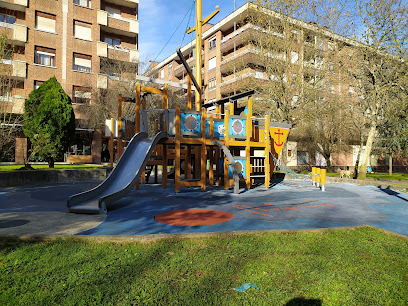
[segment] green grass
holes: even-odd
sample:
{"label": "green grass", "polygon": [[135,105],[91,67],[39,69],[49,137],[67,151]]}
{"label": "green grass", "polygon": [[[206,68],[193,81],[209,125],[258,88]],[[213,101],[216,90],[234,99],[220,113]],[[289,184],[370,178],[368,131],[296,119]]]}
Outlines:
{"label": "green grass", "polygon": [[[74,170],[91,169],[100,168],[105,166],[97,165],[84,165],[80,164],[76,165],[66,164],[55,164],[55,165],[54,169],[61,170]],[[25,165],[5,164],[4,165],[0,165],[0,171],[10,171],[19,169]],[[49,164],[31,164],[31,165],[34,169],[43,170],[50,169],[48,165]]]}
{"label": "green grass", "polygon": [[[88,242],[71,239],[59,239],[49,242],[44,241],[0,240],[0,305],[252,305],[299,305],[299,301],[313,305],[312,301],[326,305],[408,305],[408,240],[370,227],[354,229],[342,229],[312,232],[272,233],[221,236],[202,238],[160,240],[149,244],[131,243],[102,243]],[[252,288],[242,294],[230,289],[248,282],[257,285],[260,291]]]}

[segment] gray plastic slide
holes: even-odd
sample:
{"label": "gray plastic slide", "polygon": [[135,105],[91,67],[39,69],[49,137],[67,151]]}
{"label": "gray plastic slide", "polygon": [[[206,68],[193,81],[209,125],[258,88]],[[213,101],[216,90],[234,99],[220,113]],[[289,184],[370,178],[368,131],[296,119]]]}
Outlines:
{"label": "gray plastic slide", "polygon": [[239,177],[236,168],[235,164],[234,159],[231,153],[228,149],[224,144],[217,140],[215,140],[212,142],[218,146],[218,147],[222,149],[229,162],[229,166],[231,166],[232,170],[233,177],[234,183],[234,192],[235,194],[239,194]]}
{"label": "gray plastic slide", "polygon": [[167,133],[160,132],[152,138],[148,138],[147,133],[141,132],[134,136],[129,143],[115,167],[108,177],[99,185],[91,190],[74,195],[69,198],[67,202],[68,210],[73,213],[94,214],[106,214],[108,205],[128,194],[134,187],[140,178],[143,171],[155,147],[160,140],[167,137]]}

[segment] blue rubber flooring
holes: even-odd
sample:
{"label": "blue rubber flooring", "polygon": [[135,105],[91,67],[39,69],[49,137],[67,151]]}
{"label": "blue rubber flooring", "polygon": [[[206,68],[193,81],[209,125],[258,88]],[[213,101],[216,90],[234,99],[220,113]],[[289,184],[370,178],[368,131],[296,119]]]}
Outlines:
{"label": "blue rubber flooring", "polygon": [[[326,192],[322,192],[308,182],[285,180],[267,190],[262,187],[243,191],[237,196],[231,190],[227,191],[217,187],[210,188],[204,193],[195,188],[184,189],[177,195],[171,186],[165,190],[159,185],[142,185],[140,190],[132,192],[108,208],[107,218],[100,225],[78,234],[83,235],[134,235],[168,233],[193,233],[226,231],[288,229],[310,229],[339,227],[368,224],[376,226],[408,236],[408,195],[388,189],[382,189],[372,186],[357,186],[350,184],[328,184]],[[97,182],[79,182],[67,184],[0,189],[0,214],[7,212],[66,211],[66,199],[71,195],[92,188]],[[234,218],[227,222],[208,226],[176,226],[159,223],[154,220],[155,216],[166,211],[192,208],[224,211],[234,214]]]}

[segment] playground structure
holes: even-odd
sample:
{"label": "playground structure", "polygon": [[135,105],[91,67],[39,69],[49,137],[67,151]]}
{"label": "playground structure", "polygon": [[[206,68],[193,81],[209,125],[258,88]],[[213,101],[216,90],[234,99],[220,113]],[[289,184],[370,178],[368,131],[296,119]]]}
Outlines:
{"label": "playground structure", "polygon": [[[154,110],[147,110],[146,105],[140,97],[143,92],[161,94],[163,98],[163,108],[156,110],[161,113],[160,124],[156,118],[154,135],[161,132],[167,133],[167,139],[160,141],[146,166],[153,167],[162,166],[162,187],[167,188],[167,165],[174,165],[175,192],[180,192],[181,187],[199,186],[204,192],[208,181],[209,186],[219,185],[222,180],[225,190],[233,185],[238,188],[238,181],[244,181],[246,189],[250,187],[256,179],[263,179],[266,189],[270,184],[270,179],[276,164],[270,157],[270,152],[278,159],[289,132],[290,125],[270,122],[268,115],[263,118],[254,117],[252,111],[254,91],[249,91],[208,104],[202,107],[196,104],[195,110],[192,109],[191,89],[187,94],[187,109],[181,109],[179,105],[174,108],[169,108],[168,101],[169,86],[165,86],[162,90],[138,85],[136,91],[134,125],[127,121],[126,125],[127,129],[122,129],[123,136],[118,138],[118,154],[121,155],[124,145],[124,141],[130,139],[130,133],[148,132],[147,113]],[[247,104],[243,112],[237,106],[238,99],[247,99]],[[143,169],[140,183],[144,185],[146,169]],[[119,109],[125,99],[119,96]],[[215,112],[206,111],[211,107],[215,108]],[[154,176],[157,183],[157,169]],[[184,178],[180,173],[184,170]],[[227,104],[230,110],[225,110]],[[234,171],[237,176],[234,180]]]}
{"label": "playground structure", "polygon": [[[278,159],[291,128],[290,124],[271,122],[269,116],[255,118],[253,111],[254,89],[202,105],[201,88],[201,69],[197,69],[195,78],[181,51],[176,51],[187,72],[187,106],[182,109],[178,104],[174,109],[169,106],[169,85],[167,84],[161,89],[136,85],[136,96],[133,101],[119,95],[118,102],[118,124],[119,136],[117,142],[118,163],[110,175],[102,184],[91,190],[71,197],[67,203],[70,212],[105,213],[108,205],[131,190],[132,186],[138,187],[146,182],[146,167],[155,169],[155,182],[157,182],[157,166],[162,166],[162,187],[167,189],[168,165],[173,163],[175,192],[180,192],[182,187],[199,186],[202,191],[206,191],[207,181],[210,186],[223,184],[225,190],[234,185],[234,193],[239,193],[239,181],[243,181],[247,190],[259,178],[268,189],[270,185],[270,180]],[[203,20],[201,16],[201,0],[196,0],[197,25],[187,32],[196,31],[196,67],[202,67],[201,50],[202,42],[201,27],[217,14],[219,9]],[[142,94],[157,94],[162,96],[162,109],[148,110]],[[160,120],[155,120],[154,127],[156,137],[148,138],[149,126],[147,113],[153,111],[160,113]],[[134,121],[127,119],[122,121],[123,102],[134,102]],[[113,167],[113,123],[110,144],[111,164]],[[194,110],[192,98],[192,82],[195,87]],[[244,107],[238,107],[238,101],[246,100]],[[184,176],[180,175],[183,167]],[[124,151],[126,141],[129,142]]]}

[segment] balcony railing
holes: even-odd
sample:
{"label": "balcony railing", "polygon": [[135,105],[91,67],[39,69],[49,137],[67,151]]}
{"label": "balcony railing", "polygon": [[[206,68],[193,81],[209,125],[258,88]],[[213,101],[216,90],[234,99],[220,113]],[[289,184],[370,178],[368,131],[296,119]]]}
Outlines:
{"label": "balcony railing", "polygon": [[[0,59],[0,63],[7,65],[10,65],[10,75],[11,77],[20,78],[26,78],[27,76],[27,63],[23,61],[7,59],[2,59],[1,61]],[[3,73],[8,73],[4,71]]]}
{"label": "balcony railing", "polygon": [[28,0],[2,0],[1,2],[7,3],[7,8],[13,10],[18,11],[22,11],[24,12],[28,5]]}
{"label": "balcony railing", "polygon": [[23,25],[17,24],[13,24],[4,22],[0,22],[0,33],[4,33],[7,35],[8,39],[12,40],[15,45],[24,45],[27,41],[27,27]]}
{"label": "balcony railing", "polygon": [[97,23],[108,28],[113,28],[120,31],[134,34],[138,34],[139,32],[139,21],[136,19],[131,19],[109,14],[107,11],[99,10],[97,12]]}
{"label": "balcony railing", "polygon": [[113,46],[108,44],[104,42],[99,41],[98,43],[97,41],[97,52],[98,56],[105,57],[122,61],[137,63],[139,60],[139,51],[136,49],[130,49],[125,47],[117,46]]}

